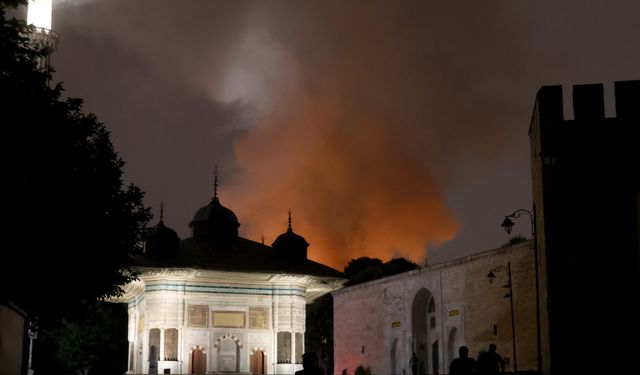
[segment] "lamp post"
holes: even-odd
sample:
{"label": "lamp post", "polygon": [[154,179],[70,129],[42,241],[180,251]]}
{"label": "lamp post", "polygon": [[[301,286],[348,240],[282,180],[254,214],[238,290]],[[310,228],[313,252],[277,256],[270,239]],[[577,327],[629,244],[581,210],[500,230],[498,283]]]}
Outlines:
{"label": "lamp post", "polygon": [[501,225],[508,234],[510,234],[515,224],[510,218],[518,219],[522,214],[529,216],[532,228],[532,235],[535,241],[535,224],[534,215],[531,211],[524,209],[519,209],[511,214],[506,216],[502,224]]}
{"label": "lamp post", "polygon": [[535,210],[535,205],[532,211],[524,209],[518,209],[511,214],[506,216],[501,226],[503,227],[507,234],[510,234],[515,223],[510,218],[518,219],[523,214],[529,217],[531,224],[532,237],[534,242],[534,260],[535,282],[536,310],[536,352],[537,368],[538,374],[542,374],[541,340],[541,332],[540,309],[538,259],[537,235],[536,231]]}
{"label": "lamp post", "polygon": [[510,262],[508,262],[506,267],[502,265],[497,266],[497,267],[491,270],[487,276],[490,279],[491,283],[496,276],[495,272],[502,270],[506,270],[508,279],[508,285],[504,286],[509,288],[509,293],[505,295],[505,299],[507,296],[510,300],[511,317],[512,335],[513,357],[513,362],[514,374],[517,374],[518,370],[517,369],[516,340],[515,321],[513,302],[513,296],[512,283]]}
{"label": "lamp post", "polygon": [[34,342],[38,337],[38,321],[37,317],[29,317],[28,327],[29,347],[28,359],[27,374],[31,375],[34,373],[33,366],[33,352]]}

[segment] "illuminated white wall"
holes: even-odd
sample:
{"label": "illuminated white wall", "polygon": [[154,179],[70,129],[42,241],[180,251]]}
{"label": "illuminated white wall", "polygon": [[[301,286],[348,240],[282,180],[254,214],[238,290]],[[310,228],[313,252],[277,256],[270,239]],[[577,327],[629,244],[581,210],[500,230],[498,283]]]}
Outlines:
{"label": "illuminated white wall", "polygon": [[[293,356],[295,345],[295,334],[299,333],[304,339],[307,296],[310,279],[304,276],[270,276],[267,281],[264,276],[252,277],[246,274],[206,272],[206,277],[195,276],[198,272],[165,269],[141,276],[137,283],[131,284],[129,292],[129,319],[130,361],[128,373],[149,374],[149,329],[160,329],[160,360],[158,364],[158,374],[168,369],[173,373],[188,373],[193,348],[201,347],[206,355],[206,372],[223,372],[221,365],[224,361],[220,353],[226,354],[229,338],[238,344],[239,373],[250,373],[250,358],[253,351],[262,350],[266,355],[266,369],[268,374],[290,374],[302,368]],[[212,325],[213,311],[220,312],[245,312],[246,324],[242,327],[221,327]],[[292,363],[277,363],[277,335],[279,331],[292,332]],[[178,361],[163,361],[165,331],[171,328],[178,329]],[[268,312],[268,325],[262,329],[252,329],[249,324],[250,309],[263,308]],[[189,306],[207,306],[207,326],[199,327],[189,323]]]}

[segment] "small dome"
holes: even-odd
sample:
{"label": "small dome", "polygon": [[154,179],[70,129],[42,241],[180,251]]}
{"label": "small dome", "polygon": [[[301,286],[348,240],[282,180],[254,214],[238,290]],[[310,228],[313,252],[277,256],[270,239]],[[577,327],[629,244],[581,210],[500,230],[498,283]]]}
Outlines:
{"label": "small dome", "polygon": [[228,240],[238,237],[238,231],[239,223],[236,216],[233,211],[221,205],[218,198],[214,197],[208,205],[202,207],[197,211],[189,225],[192,229],[193,237],[207,237],[216,240]]}
{"label": "small dome", "polygon": [[271,247],[278,248],[302,248],[306,249],[309,245],[302,235],[295,234],[290,227],[285,233],[279,235],[273,243]]}
{"label": "small dome", "polygon": [[289,212],[289,225],[286,232],[278,236],[272,244],[272,246],[276,251],[278,255],[291,259],[307,259],[307,250],[309,243],[300,235],[293,232],[291,225],[291,212]]}
{"label": "small dome", "polygon": [[172,229],[164,225],[162,218],[158,224],[147,231],[144,236],[144,253],[151,255],[169,255],[178,253],[180,239],[176,232]]}

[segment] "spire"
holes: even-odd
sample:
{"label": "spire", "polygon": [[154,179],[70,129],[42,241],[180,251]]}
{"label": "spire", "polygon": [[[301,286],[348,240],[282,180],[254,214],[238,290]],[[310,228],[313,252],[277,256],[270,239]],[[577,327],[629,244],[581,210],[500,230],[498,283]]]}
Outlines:
{"label": "spire", "polygon": [[164,202],[160,201],[159,220],[158,224],[148,229],[144,235],[144,248],[143,252],[148,255],[161,256],[169,255],[178,253],[180,239],[175,231],[164,224]]}
{"label": "spire", "polygon": [[195,214],[189,225],[192,229],[193,236],[206,238],[209,241],[230,241],[238,238],[238,228],[239,224],[236,215],[229,209],[223,206],[220,202],[217,195],[218,185],[218,168],[216,164],[214,171],[214,189],[210,200],[207,205],[200,208]]}
{"label": "spire", "polygon": [[293,232],[292,227],[292,210],[288,209],[288,227],[286,232],[279,235],[272,244],[272,246],[280,257],[290,260],[303,260],[307,259],[307,248],[309,245],[303,237]]}
{"label": "spire", "polygon": [[218,169],[217,164],[214,168],[214,187],[213,200],[218,200],[217,194],[218,182]]}

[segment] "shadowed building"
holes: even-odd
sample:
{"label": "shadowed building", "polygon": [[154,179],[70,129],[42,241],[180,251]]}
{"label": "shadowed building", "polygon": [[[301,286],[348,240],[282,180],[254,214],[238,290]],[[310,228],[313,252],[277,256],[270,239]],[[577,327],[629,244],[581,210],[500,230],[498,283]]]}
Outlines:
{"label": "shadowed building", "polygon": [[538,92],[530,129],[533,193],[537,232],[540,276],[541,356],[544,374],[590,373],[620,373],[638,353],[638,309],[640,261],[639,230],[640,199],[640,80],[615,82],[615,103],[616,117],[606,118],[602,84],[573,85],[573,119],[564,119],[562,86],[544,86]]}
{"label": "shadowed building", "polygon": [[165,226],[162,213],[158,224],[147,233],[144,252],[136,261],[135,271],[139,273],[139,280],[128,285],[125,295],[118,300],[129,304],[129,373],[209,373],[220,372],[266,374],[290,374],[300,369],[304,346],[306,305],[317,298],[342,286],[345,279],[341,272],[306,258],[308,244],[303,237],[293,232],[290,215],[288,229],[277,238],[271,246],[240,237],[238,231],[239,223],[235,214],[221,204],[216,190],[211,201],[197,211],[189,225],[192,230],[192,237],[180,240],[175,231]]}
{"label": "shadowed building", "polygon": [[5,300],[2,295],[0,298],[0,374],[7,375],[20,375],[26,373],[28,359],[28,343],[27,334],[29,321],[28,321],[27,312],[11,301]]}

